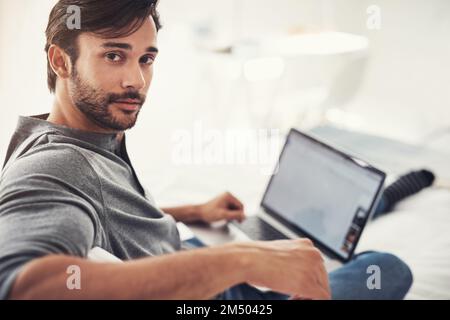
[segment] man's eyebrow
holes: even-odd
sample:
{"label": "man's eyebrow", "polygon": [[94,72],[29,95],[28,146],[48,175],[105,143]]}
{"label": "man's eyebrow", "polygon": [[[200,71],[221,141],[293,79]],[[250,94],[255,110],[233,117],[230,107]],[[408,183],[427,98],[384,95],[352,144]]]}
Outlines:
{"label": "man's eyebrow", "polygon": [[151,52],[158,53],[159,50],[157,50],[159,49],[153,46],[151,46],[147,48],[146,51],[147,52]]}
{"label": "man's eyebrow", "polygon": [[107,43],[103,43],[102,46],[104,48],[119,48],[128,50],[132,50],[132,46],[131,45],[127,43],[113,42],[105,42]]}
{"label": "man's eyebrow", "polygon": [[[107,43],[103,43],[102,46],[104,48],[118,48],[128,50],[132,50],[133,46],[127,43],[115,42],[105,42]],[[145,49],[146,52],[151,52],[158,53],[158,48],[154,47],[155,46],[151,46]]]}

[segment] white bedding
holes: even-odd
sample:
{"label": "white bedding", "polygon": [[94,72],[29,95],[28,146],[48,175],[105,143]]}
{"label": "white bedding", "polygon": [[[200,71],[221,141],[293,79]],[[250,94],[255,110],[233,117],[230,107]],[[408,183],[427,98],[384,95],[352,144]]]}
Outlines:
{"label": "white bedding", "polygon": [[358,251],[372,249],[391,252],[402,258],[411,267],[415,281],[407,297],[411,299],[450,299],[450,234],[449,230],[450,222],[450,190],[432,188],[423,191],[399,204],[393,212],[370,223],[367,227],[358,246]]}

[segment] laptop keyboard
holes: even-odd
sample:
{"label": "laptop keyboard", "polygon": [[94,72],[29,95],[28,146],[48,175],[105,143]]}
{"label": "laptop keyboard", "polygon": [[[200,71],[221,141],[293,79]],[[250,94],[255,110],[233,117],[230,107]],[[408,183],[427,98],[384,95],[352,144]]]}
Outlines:
{"label": "laptop keyboard", "polygon": [[249,216],[241,223],[235,223],[233,224],[246,234],[253,240],[272,240],[289,239],[286,236],[266,222],[262,219],[257,216]]}

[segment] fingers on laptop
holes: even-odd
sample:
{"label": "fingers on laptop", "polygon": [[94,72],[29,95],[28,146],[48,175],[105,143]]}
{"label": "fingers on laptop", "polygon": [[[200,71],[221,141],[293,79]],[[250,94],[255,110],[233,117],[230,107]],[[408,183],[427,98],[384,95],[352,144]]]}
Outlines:
{"label": "fingers on laptop", "polygon": [[226,220],[230,221],[231,220],[236,220],[240,222],[242,222],[245,218],[245,216],[243,210],[224,210],[224,212],[223,216]]}
{"label": "fingers on laptop", "polygon": [[228,208],[226,218],[228,220],[236,220],[240,222],[242,222],[245,218],[244,210],[244,206],[241,201],[240,201],[233,195],[229,192],[225,192],[225,196],[228,203]]}
{"label": "fingers on laptop", "polygon": [[244,206],[241,201],[237,199],[234,195],[229,192],[226,192],[225,194],[226,198],[229,203],[229,208],[232,209],[243,210],[244,208]]}
{"label": "fingers on laptop", "polygon": [[307,238],[302,238],[295,240],[305,245],[310,246],[310,251],[311,259],[316,260],[320,260],[320,263],[314,264],[315,269],[312,275],[314,281],[308,291],[311,299],[330,299],[331,297],[328,276],[328,274],[325,267],[324,260],[322,253],[316,248],[311,240]]}

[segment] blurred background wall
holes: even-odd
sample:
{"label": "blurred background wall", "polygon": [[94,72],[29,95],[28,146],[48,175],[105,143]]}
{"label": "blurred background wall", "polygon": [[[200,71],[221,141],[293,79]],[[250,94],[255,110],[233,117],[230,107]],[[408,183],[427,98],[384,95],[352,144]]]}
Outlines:
{"label": "blurred background wall", "polygon": [[[319,109],[329,111],[326,116],[344,125],[363,131],[415,143],[437,130],[450,126],[450,2],[446,0],[327,0],[240,0],[230,1],[208,0],[161,0],[159,8],[164,27],[159,34],[160,54],[155,65],[155,76],[137,126],[129,134],[134,158],[145,168],[145,175],[150,179],[160,166],[170,161],[172,132],[181,128],[191,128],[197,121],[214,128],[257,126],[276,127],[303,126],[305,117]],[[0,0],[0,149],[3,158],[18,115],[28,115],[48,112],[53,101],[46,87],[46,58],[43,50],[45,41],[44,31],[53,0]],[[286,45],[286,36],[314,36],[306,42]],[[154,183],[164,183],[169,172]],[[319,52],[306,52],[312,45]],[[325,31],[333,33],[321,38]]]}

